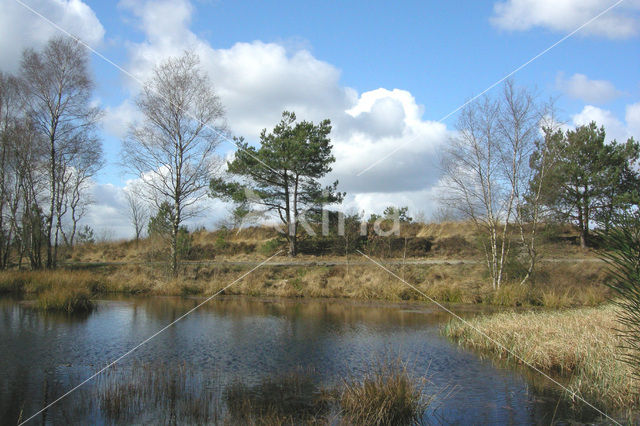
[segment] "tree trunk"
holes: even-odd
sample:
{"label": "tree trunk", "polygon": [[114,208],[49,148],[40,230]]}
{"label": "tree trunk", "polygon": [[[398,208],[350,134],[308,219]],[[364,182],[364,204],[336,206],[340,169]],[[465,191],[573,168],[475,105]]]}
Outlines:
{"label": "tree trunk", "polygon": [[49,214],[46,221],[47,253],[47,258],[46,265],[47,269],[52,269],[54,264],[53,256],[54,256],[52,244],[52,237],[53,223],[56,204],[56,161],[55,136],[55,125],[52,123],[50,134],[50,177],[51,181],[50,188],[50,198],[51,196]]}
{"label": "tree trunk", "polygon": [[173,277],[177,277],[178,273],[177,261],[178,259],[178,249],[177,245],[178,241],[177,240],[179,228],[179,219],[177,213],[173,220],[172,227],[171,250],[171,273]]}
{"label": "tree trunk", "polygon": [[580,245],[582,249],[586,249],[588,244],[588,230],[586,227],[582,227],[582,228],[580,231]]}
{"label": "tree trunk", "polygon": [[289,256],[294,258],[297,254],[297,237],[295,234],[289,236]]}

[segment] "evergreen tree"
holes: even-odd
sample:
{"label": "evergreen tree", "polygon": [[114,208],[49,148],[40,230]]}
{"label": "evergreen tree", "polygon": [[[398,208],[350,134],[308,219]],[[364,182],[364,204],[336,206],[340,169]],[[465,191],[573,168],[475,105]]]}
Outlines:
{"label": "evergreen tree", "polygon": [[220,179],[213,179],[210,186],[212,195],[226,197],[241,203],[247,200],[263,206],[268,210],[276,212],[288,231],[286,235],[289,243],[289,256],[296,256],[297,249],[298,226],[307,212],[317,212],[323,205],[342,201],[344,194],[337,191],[338,181],[323,188],[318,180],[331,171],[331,164],[336,161],[331,152],[332,146],[329,136],[331,129],[330,120],[324,120],[318,124],[306,121],[296,122],[296,114],[285,111],[282,115],[282,119],[270,133],[265,128],[260,135],[260,148],[256,149],[238,138],[239,148],[233,161],[228,163],[228,171],[243,182],[226,183]]}
{"label": "evergreen tree", "polygon": [[640,156],[640,146],[631,137],[625,144],[614,141],[605,144],[605,127],[598,128],[595,122],[591,123],[565,132],[559,131],[547,135],[549,144],[553,145],[552,151],[557,155],[553,166],[548,172],[543,198],[544,203],[559,219],[573,221],[580,229],[580,241],[583,248],[589,243],[589,235],[592,223],[596,223],[604,228],[608,228],[616,214],[638,204],[640,184],[640,177],[635,166]]}

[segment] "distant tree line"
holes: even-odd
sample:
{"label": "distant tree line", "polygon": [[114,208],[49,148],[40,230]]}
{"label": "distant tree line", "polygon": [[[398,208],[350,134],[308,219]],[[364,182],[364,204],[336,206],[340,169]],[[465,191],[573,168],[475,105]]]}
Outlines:
{"label": "distant tree line", "polygon": [[31,268],[56,268],[59,256],[59,248],[63,245],[73,245],[79,234],[78,223],[86,213],[91,200],[89,191],[92,178],[102,166],[102,147],[95,131],[102,112],[92,104],[93,82],[89,72],[87,52],[82,46],[67,38],[53,38],[40,50],[26,49],[23,53],[19,71],[14,75],[0,73],[0,268],[7,268],[11,260],[10,253],[14,253],[18,264],[28,263]]}

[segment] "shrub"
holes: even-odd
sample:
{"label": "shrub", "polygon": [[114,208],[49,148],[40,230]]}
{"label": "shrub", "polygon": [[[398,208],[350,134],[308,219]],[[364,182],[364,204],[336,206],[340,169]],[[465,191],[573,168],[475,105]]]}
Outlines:
{"label": "shrub", "polygon": [[270,239],[272,240],[268,240],[261,245],[259,249],[260,253],[266,256],[270,256],[272,255],[279,250],[281,246],[281,242],[277,239]]}

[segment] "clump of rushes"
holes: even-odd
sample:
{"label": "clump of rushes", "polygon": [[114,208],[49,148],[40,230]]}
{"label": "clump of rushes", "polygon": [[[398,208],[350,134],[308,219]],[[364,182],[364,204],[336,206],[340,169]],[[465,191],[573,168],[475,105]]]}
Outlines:
{"label": "clump of rushes", "polygon": [[405,364],[400,361],[382,363],[361,379],[353,379],[345,380],[339,401],[343,420],[350,424],[363,425],[402,425],[419,424],[426,410],[431,403],[433,398],[423,398],[424,378],[418,381],[414,380],[408,372]]}
{"label": "clump of rushes", "polygon": [[45,290],[37,296],[36,306],[43,311],[53,311],[64,312],[68,314],[77,313],[85,313],[90,312],[95,308],[95,304],[90,299],[91,294],[87,288],[73,288],[65,286],[61,286]]}

